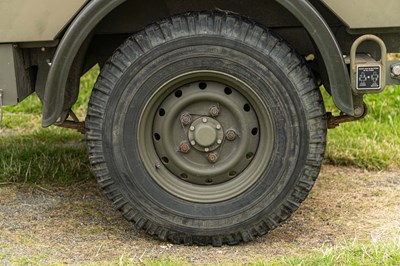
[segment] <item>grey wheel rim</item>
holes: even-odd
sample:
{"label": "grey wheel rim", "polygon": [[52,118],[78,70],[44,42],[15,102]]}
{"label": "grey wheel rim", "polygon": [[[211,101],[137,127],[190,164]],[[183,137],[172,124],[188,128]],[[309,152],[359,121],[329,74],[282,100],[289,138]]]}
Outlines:
{"label": "grey wheel rim", "polygon": [[172,195],[185,200],[201,203],[210,203],[223,201],[237,196],[249,189],[265,174],[271,155],[274,143],[274,129],[269,110],[260,96],[255,90],[243,82],[232,76],[221,72],[211,71],[196,71],[181,75],[163,84],[148,100],[143,108],[139,123],[138,143],[140,156],[146,169],[157,184]]}

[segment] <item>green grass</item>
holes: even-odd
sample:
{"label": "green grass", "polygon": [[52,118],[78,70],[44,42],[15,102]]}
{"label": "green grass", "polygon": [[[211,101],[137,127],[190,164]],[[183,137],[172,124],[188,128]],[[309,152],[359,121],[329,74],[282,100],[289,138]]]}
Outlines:
{"label": "green grass", "polygon": [[62,130],[50,130],[46,132],[40,131],[28,135],[22,134],[17,137],[13,136],[9,136],[2,138],[2,142],[0,145],[0,166],[3,170],[0,174],[0,183],[17,182],[39,183],[43,182],[50,183],[73,183],[91,177],[86,149],[81,136]]}
{"label": "green grass", "polygon": [[[4,120],[0,127],[0,131],[3,131],[0,141],[0,166],[2,170],[0,173],[0,184],[6,184],[12,182],[45,183],[51,183],[68,184],[78,182],[90,178],[91,174],[86,147],[84,141],[84,135],[72,130],[55,127],[46,128],[46,129],[41,128],[41,117],[42,107],[37,95],[33,94],[17,105],[12,107],[5,107]],[[98,73],[98,69],[94,68],[85,75],[81,80],[81,87],[79,97],[77,103],[73,106],[73,110],[82,121],[85,118],[86,110],[92,87]]]}
{"label": "green grass", "polygon": [[[397,169],[400,165],[400,135],[400,88],[397,86],[388,86],[384,92],[380,94],[370,95],[365,96],[365,101],[368,107],[368,114],[364,119],[354,122],[342,124],[337,128],[328,131],[328,144],[325,158],[327,162],[336,165],[350,165],[375,170],[380,170],[393,167]],[[327,111],[331,111],[337,115],[338,113],[337,109],[333,106],[331,98],[324,94],[325,103]]]}
{"label": "green grass", "polygon": [[[84,141],[84,136],[74,131],[55,127],[44,129],[40,127],[42,107],[37,95],[32,95],[19,104],[13,107],[5,107],[4,121],[0,128],[3,133],[0,139],[0,183],[17,182],[29,182],[33,183],[50,182],[72,183],[91,177]],[[390,86],[383,93],[375,95],[369,95],[365,97],[369,110],[368,116],[361,121],[343,124],[337,128],[329,131],[326,158],[326,162],[335,165],[348,165],[377,170],[400,166],[400,109],[400,88],[396,86]],[[81,79],[81,88],[78,100],[73,109],[80,119],[84,119],[92,87],[98,74],[98,68],[94,68]],[[331,98],[324,92],[324,97],[327,111],[331,111],[337,115],[338,111],[334,107]]]}
{"label": "green grass", "polygon": [[302,254],[294,256],[290,256],[282,258],[277,258],[264,262],[255,263],[249,265],[256,266],[272,265],[270,266],[287,265],[300,266],[304,265],[311,266],[323,266],[346,265],[362,266],[377,265],[400,265],[400,238],[399,241],[379,242],[369,242],[361,243],[357,242],[349,243],[344,246],[333,246],[317,251],[313,251],[307,255]]}
{"label": "green grass", "polygon": [[[370,266],[381,265],[392,266],[400,265],[400,238],[396,241],[378,242],[350,242],[343,245],[330,246],[308,251],[304,254],[292,255],[281,257],[274,257],[267,259],[262,259],[257,262],[242,264],[237,263],[228,265],[267,266],[339,266],[343,265],[360,266]],[[117,265],[121,266],[136,265],[159,266],[177,266],[192,265],[192,263],[172,256],[166,256],[170,258],[156,259],[140,259],[137,257],[132,258],[128,256],[121,256],[114,261],[99,263],[84,263],[80,265]],[[22,256],[9,258],[9,262],[16,265],[64,265],[64,262],[50,262],[46,260],[45,256],[32,257]],[[212,264],[204,263],[204,265],[226,265],[225,263],[221,262],[217,264]],[[0,254],[0,261],[8,256]]]}
{"label": "green grass", "polygon": [[[290,255],[282,257],[277,256],[267,259],[262,259],[257,262],[242,264],[237,263],[231,264],[227,264],[223,262],[211,264],[204,262],[203,265],[235,265],[258,266],[334,266],[349,265],[353,266],[400,265],[400,238],[399,241],[375,242],[350,242],[343,245],[330,246],[321,248],[315,250],[303,251],[296,255]],[[116,261],[105,263],[108,265],[118,265],[122,266],[135,265],[162,266],[175,266],[192,265],[192,263],[172,256],[161,259],[152,259],[140,260],[136,258],[121,256]]]}

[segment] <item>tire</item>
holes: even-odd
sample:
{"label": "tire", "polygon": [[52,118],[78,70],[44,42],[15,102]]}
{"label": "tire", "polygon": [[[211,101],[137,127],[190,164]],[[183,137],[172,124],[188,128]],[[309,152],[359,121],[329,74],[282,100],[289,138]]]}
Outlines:
{"label": "tire", "polygon": [[151,235],[176,243],[218,246],[250,241],[276,227],[293,213],[308,194],[320,170],[326,145],[326,125],[323,101],[311,73],[302,60],[285,42],[260,25],[239,16],[213,12],[183,14],[156,23],[135,34],[119,47],[102,69],[91,96],[87,120],[87,141],[93,172],[108,197],[127,219]]}

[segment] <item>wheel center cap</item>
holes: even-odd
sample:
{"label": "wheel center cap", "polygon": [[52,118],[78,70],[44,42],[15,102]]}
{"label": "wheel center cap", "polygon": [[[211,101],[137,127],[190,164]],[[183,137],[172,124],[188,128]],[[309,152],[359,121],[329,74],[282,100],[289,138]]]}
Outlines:
{"label": "wheel center cap", "polygon": [[216,142],[217,140],[217,132],[215,128],[208,124],[201,124],[195,129],[194,136],[194,140],[200,145],[204,147],[206,147],[210,146]]}
{"label": "wheel center cap", "polygon": [[203,152],[207,152],[212,151],[218,148],[222,144],[224,137],[223,130],[221,124],[217,120],[210,117],[200,117],[193,122],[189,128],[188,137],[190,144],[196,149]]}

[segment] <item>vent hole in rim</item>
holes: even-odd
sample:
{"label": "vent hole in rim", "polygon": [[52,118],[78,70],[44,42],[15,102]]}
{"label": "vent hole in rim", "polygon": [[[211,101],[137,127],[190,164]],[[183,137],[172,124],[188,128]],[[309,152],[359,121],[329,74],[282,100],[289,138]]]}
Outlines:
{"label": "vent hole in rim", "polygon": [[224,90],[225,94],[228,95],[232,94],[232,89],[228,87],[227,86]]}
{"label": "vent hole in rim", "polygon": [[207,88],[207,83],[203,82],[199,83],[199,87],[202,91],[203,90]]}
{"label": "vent hole in rim", "polygon": [[229,177],[235,177],[237,174],[237,172],[235,171],[230,171],[229,173]]}
{"label": "vent hole in rim", "polygon": [[246,159],[250,160],[251,159],[253,158],[254,154],[252,152],[248,152],[246,155]]}
{"label": "vent hole in rim", "polygon": [[179,90],[175,92],[175,97],[180,98],[183,94],[181,90]]}

